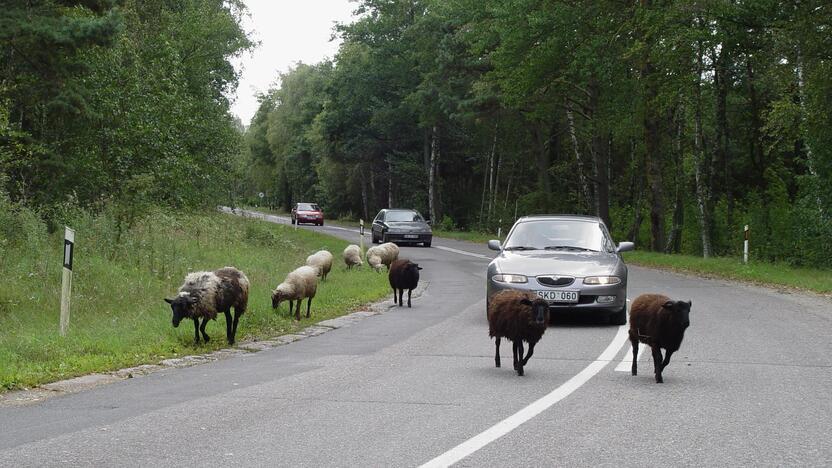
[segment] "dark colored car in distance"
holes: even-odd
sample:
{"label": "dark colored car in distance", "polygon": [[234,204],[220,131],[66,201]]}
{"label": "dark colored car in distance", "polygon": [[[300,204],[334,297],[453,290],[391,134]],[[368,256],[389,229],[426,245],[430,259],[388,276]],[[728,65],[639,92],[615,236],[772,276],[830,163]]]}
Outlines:
{"label": "dark colored car in distance", "polygon": [[324,226],[324,216],[323,212],[317,204],[313,203],[308,203],[300,202],[295,204],[291,211],[291,224],[310,223],[315,224],[320,226]]}
{"label": "dark colored car in distance", "polygon": [[385,242],[422,244],[426,247],[430,247],[432,240],[432,228],[417,211],[409,209],[381,209],[373,221],[371,229],[372,243]]}
{"label": "dark colored car in distance", "polygon": [[506,289],[527,291],[549,301],[550,311],[572,311],[601,313],[609,317],[610,323],[620,325],[626,323],[628,270],[619,252],[633,250],[633,242],[614,243],[603,221],[596,217],[577,215],[542,215],[523,217],[517,220],[507,236],[504,245],[495,239],[488,242],[488,248],[501,252],[487,267],[487,302],[495,293]]}

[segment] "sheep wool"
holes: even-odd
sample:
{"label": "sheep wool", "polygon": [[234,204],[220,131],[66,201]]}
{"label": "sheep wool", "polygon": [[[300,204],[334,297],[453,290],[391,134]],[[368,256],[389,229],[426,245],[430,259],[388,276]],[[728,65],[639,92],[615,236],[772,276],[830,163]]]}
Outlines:
{"label": "sheep wool", "polygon": [[343,253],[344,261],[348,269],[350,269],[354,266],[361,266],[363,263],[361,259],[361,251],[358,245],[352,244],[345,248]]}
{"label": "sheep wool", "polygon": [[300,321],[300,307],[302,299],[307,298],[307,319],[310,315],[311,301],[314,297],[317,289],[318,269],[308,266],[302,266],[289,273],[284,281],[278,285],[272,293],[272,306],[276,309],[282,301],[289,301],[290,316],[293,308],[293,301],[296,301],[296,320]]}
{"label": "sheep wool", "polygon": [[320,250],[306,258],[306,264],[317,269],[318,276],[323,280],[325,280],[332,267],[333,259],[333,255],[328,251],[324,250]]}
{"label": "sheep wool", "polygon": [[[376,270],[379,270],[382,264],[386,266],[389,269],[392,262],[398,259],[399,252],[399,248],[395,243],[389,242],[369,248],[366,253],[368,264]],[[378,261],[371,260],[371,256],[378,256]]]}

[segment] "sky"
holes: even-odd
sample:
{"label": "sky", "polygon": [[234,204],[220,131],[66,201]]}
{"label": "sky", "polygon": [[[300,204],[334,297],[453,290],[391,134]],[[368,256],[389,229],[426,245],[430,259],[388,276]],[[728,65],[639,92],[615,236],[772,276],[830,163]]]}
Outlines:
{"label": "sky", "polygon": [[252,32],[253,39],[261,43],[258,48],[234,61],[236,68],[242,72],[236,98],[231,109],[247,127],[257,108],[256,93],[265,91],[276,82],[279,73],[287,71],[298,62],[314,64],[328,57],[332,58],[337,51],[340,40],[331,41],[334,22],[351,22],[351,12],[358,6],[348,0],[245,0],[251,16],[244,21],[245,30]]}

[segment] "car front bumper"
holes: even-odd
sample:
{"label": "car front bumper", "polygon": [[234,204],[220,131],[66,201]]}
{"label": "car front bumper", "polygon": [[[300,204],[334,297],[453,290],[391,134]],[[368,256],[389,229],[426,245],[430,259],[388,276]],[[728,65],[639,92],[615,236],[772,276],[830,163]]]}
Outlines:
{"label": "car front bumper", "polygon": [[423,243],[432,241],[432,234],[416,233],[394,233],[388,232],[383,234],[383,236],[386,236],[388,242],[400,243]]}
{"label": "car front bumper", "polygon": [[[529,292],[536,295],[536,291],[553,290],[579,291],[579,299],[577,303],[567,303],[549,302],[550,310],[557,311],[599,311],[611,313],[617,312],[626,307],[627,291],[626,281],[613,285],[583,285],[583,278],[576,278],[572,285],[561,287],[550,287],[539,284],[534,277],[529,277],[527,283],[504,283],[493,281],[490,276],[487,280],[487,302],[496,293],[503,290],[513,290]],[[615,296],[611,302],[601,302],[597,299],[603,296]]]}

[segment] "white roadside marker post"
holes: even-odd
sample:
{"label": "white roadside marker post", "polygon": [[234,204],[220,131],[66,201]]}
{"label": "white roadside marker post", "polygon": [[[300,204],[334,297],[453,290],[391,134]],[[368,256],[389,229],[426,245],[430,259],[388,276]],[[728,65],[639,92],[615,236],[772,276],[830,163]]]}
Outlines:
{"label": "white roadside marker post", "polygon": [[73,259],[75,235],[75,231],[69,227],[65,227],[65,235],[62,280],[60,320],[60,335],[65,336],[67,331],[70,315],[70,305]]}
{"label": "white roadside marker post", "polygon": [[363,257],[364,251],[364,220],[360,218],[359,225],[360,225],[359,234],[360,250]]}
{"label": "white roadside marker post", "polygon": [[745,225],[744,228],[744,248],[743,261],[746,265],[748,263],[749,243],[749,225]]}

